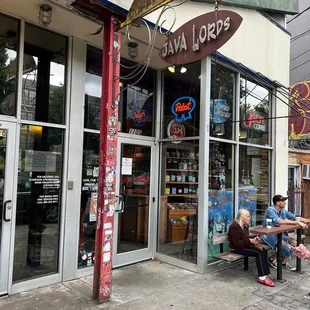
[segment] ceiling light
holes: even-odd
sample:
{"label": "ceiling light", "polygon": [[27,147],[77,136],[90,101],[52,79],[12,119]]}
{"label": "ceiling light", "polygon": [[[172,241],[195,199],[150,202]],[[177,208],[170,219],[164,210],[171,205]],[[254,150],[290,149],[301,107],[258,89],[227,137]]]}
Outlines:
{"label": "ceiling light", "polygon": [[174,66],[169,66],[168,69],[171,73],[175,73],[175,66],[173,65]]}
{"label": "ceiling light", "polygon": [[187,68],[183,66],[182,66],[180,70],[181,73],[185,73],[187,70]]}

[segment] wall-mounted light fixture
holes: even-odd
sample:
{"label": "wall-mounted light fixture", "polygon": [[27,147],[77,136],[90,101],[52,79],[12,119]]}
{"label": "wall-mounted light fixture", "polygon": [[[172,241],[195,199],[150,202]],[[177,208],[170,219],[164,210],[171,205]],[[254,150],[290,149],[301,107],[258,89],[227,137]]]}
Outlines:
{"label": "wall-mounted light fixture", "polygon": [[47,4],[43,4],[41,5],[40,6],[39,15],[38,17],[40,24],[46,27],[51,23],[52,12],[52,8],[48,5]]}
{"label": "wall-mounted light fixture", "polygon": [[186,73],[187,72],[187,68],[183,66],[182,66],[180,70],[181,73]]}
{"label": "wall-mounted light fixture", "polygon": [[135,42],[129,42],[128,45],[128,54],[131,59],[135,59],[138,55],[138,44]]}
{"label": "wall-mounted light fixture", "polygon": [[175,66],[173,65],[168,67],[169,72],[174,73],[175,73]]}

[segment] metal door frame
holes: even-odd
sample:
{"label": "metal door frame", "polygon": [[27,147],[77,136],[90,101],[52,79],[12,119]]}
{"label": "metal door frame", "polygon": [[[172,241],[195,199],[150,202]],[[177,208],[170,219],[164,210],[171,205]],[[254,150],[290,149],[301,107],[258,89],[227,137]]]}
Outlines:
{"label": "metal door frame", "polygon": [[14,192],[15,176],[15,167],[16,155],[15,157],[16,146],[17,124],[12,122],[0,121],[0,129],[8,129],[8,135],[6,149],[5,172],[4,191],[3,202],[11,200],[10,207],[11,205],[11,210],[10,214],[5,214],[9,221],[4,221],[4,207],[2,211],[2,219],[0,253],[0,296],[4,296],[10,293],[12,268],[13,268],[13,255],[12,246],[15,234],[14,233],[15,230],[14,221],[16,209],[16,196]]}
{"label": "metal door frame", "polygon": [[151,152],[150,173],[149,213],[148,238],[148,247],[146,248],[124,253],[117,254],[118,226],[118,214],[116,211],[114,218],[114,232],[113,261],[113,268],[122,266],[145,260],[153,258],[154,252],[154,245],[156,238],[156,223],[155,216],[156,204],[155,181],[155,168],[154,170],[156,160],[155,155],[155,144],[154,139],[140,139],[136,135],[133,140],[133,138],[121,137],[119,135],[118,142],[117,167],[116,190],[116,194],[119,195],[120,185],[121,157],[121,146],[125,144],[149,147]]}

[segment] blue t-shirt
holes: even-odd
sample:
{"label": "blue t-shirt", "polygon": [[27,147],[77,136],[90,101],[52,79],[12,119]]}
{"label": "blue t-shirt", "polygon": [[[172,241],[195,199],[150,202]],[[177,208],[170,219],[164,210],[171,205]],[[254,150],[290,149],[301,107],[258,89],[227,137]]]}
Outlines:
{"label": "blue t-shirt", "polygon": [[[285,209],[284,208],[279,211],[276,210],[275,206],[272,206],[268,207],[265,213],[264,220],[264,227],[266,227],[266,219],[272,219],[273,226],[275,223],[279,225],[280,220],[287,220],[285,219],[292,220],[296,220],[296,218],[294,214],[290,212]],[[265,236],[261,236],[261,240],[273,248],[275,248],[277,244],[277,235],[272,235],[268,236],[264,235]],[[288,239],[288,235],[289,234],[285,233],[282,235],[282,239],[285,241],[289,240]]]}

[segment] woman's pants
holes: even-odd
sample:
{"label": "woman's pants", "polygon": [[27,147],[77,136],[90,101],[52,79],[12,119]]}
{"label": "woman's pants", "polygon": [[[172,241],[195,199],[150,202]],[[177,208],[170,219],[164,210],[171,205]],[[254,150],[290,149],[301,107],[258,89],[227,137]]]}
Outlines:
{"label": "woman's pants", "polygon": [[254,247],[250,247],[252,248],[239,249],[233,250],[233,252],[242,255],[250,257],[255,257],[258,274],[258,276],[265,276],[269,274],[271,274],[270,273],[267,256],[267,252],[265,249],[261,249]]}

